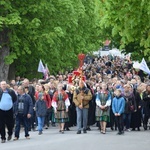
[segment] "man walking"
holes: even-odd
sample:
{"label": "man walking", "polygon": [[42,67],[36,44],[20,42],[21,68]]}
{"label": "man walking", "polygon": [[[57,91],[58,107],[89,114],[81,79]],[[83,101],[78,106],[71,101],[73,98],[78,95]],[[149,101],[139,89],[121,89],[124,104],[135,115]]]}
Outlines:
{"label": "man walking", "polygon": [[1,143],[5,143],[6,141],[6,134],[5,127],[7,127],[8,133],[8,137],[7,139],[8,141],[11,140],[13,131],[14,124],[13,113],[13,104],[17,99],[17,97],[14,91],[10,89],[7,88],[7,84],[6,81],[1,81],[0,84],[0,129],[1,139]]}
{"label": "man walking", "polygon": [[15,136],[14,141],[18,140],[19,139],[20,127],[22,122],[24,126],[25,135],[26,139],[30,139],[29,134],[29,126],[28,122],[29,120],[27,119],[31,118],[31,114],[33,113],[33,105],[32,100],[30,96],[31,95],[26,94],[25,91],[25,87],[21,86],[19,86],[18,89],[18,95],[19,93],[18,99],[15,106],[16,123],[15,130]]}

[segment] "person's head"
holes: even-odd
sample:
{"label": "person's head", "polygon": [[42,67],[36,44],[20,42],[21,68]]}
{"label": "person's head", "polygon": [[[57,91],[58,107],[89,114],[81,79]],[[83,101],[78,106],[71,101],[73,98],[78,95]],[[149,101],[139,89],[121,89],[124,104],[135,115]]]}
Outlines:
{"label": "person's head", "polygon": [[44,85],[45,91],[49,91],[49,85],[47,84]]}
{"label": "person's head", "polygon": [[29,87],[25,87],[25,93],[28,93],[29,91]]}
{"label": "person's head", "polygon": [[125,84],[124,86],[124,90],[125,92],[129,92],[131,89],[131,88],[130,84]]}
{"label": "person's head", "polygon": [[43,92],[45,89],[43,85],[39,85],[39,89],[38,87],[39,92]]}
{"label": "person's head", "polygon": [[23,95],[25,92],[25,87],[23,86],[19,86],[18,89],[18,94]]}
{"label": "person's head", "polygon": [[26,77],[23,81],[23,83],[24,87],[30,86],[29,85],[29,81]]}
{"label": "person's head", "polygon": [[102,90],[106,90],[107,88],[107,84],[103,82],[101,85]]}
{"label": "person's head", "polygon": [[146,90],[149,94],[150,92],[150,85],[149,83],[146,87]]}
{"label": "person's head", "polygon": [[121,96],[121,90],[120,89],[116,89],[114,92],[115,96],[117,97]]}
{"label": "person's head", "polygon": [[6,90],[7,86],[7,85],[6,81],[1,81],[0,84],[1,89],[4,91]]}
{"label": "person's head", "polygon": [[58,91],[61,91],[63,88],[63,84],[62,83],[58,83],[57,88]]}
{"label": "person's head", "polygon": [[45,99],[44,98],[44,95],[41,91],[38,95],[38,99],[41,100]]}
{"label": "person's head", "polygon": [[79,82],[79,87],[82,88],[86,85],[85,84],[83,80],[81,78]]}

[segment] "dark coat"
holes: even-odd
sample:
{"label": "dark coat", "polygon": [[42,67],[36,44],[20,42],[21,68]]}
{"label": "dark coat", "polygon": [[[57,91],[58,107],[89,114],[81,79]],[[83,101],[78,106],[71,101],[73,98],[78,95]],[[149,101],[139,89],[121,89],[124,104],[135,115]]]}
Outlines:
{"label": "dark coat", "polygon": [[38,117],[45,117],[46,115],[47,109],[46,102],[43,100],[37,100],[35,104],[35,109],[37,118]]}
{"label": "dark coat", "polygon": [[[23,116],[27,116],[27,114],[31,114],[32,116],[33,112],[33,105],[32,100],[29,94],[25,94],[23,95],[24,101],[23,100],[24,105]],[[14,111],[15,115],[18,115],[18,107],[19,99],[21,96],[22,95],[18,95],[18,98],[14,106]]]}
{"label": "dark coat", "polygon": [[149,97],[150,94],[146,93],[148,92],[144,92],[143,95],[143,112],[146,116],[150,116],[150,95]]}
{"label": "dark coat", "polygon": [[131,128],[139,128],[141,125],[142,116],[141,112],[141,108],[138,107],[141,106],[142,106],[142,101],[139,93],[137,92],[135,92],[135,97],[136,105],[136,109],[137,111],[132,113],[131,116]]}

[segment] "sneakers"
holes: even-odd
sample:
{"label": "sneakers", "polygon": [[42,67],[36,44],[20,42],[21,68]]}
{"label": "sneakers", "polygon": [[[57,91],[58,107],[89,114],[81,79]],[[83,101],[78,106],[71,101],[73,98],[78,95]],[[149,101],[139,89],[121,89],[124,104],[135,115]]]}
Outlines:
{"label": "sneakers", "polygon": [[81,134],[81,130],[79,130],[78,129],[77,134]]}
{"label": "sneakers", "polygon": [[30,139],[29,135],[28,137],[27,135],[26,139]]}
{"label": "sneakers", "polygon": [[14,137],[13,141],[17,141],[19,139],[16,137]]}
{"label": "sneakers", "polygon": [[10,141],[12,138],[12,136],[8,136],[7,141]]}
{"label": "sneakers", "polygon": [[83,133],[87,133],[86,129],[83,129]]}
{"label": "sneakers", "polygon": [[7,141],[3,139],[2,138],[1,143],[5,143]]}
{"label": "sneakers", "polygon": [[39,131],[38,135],[39,133],[39,135],[43,134],[42,131]]}

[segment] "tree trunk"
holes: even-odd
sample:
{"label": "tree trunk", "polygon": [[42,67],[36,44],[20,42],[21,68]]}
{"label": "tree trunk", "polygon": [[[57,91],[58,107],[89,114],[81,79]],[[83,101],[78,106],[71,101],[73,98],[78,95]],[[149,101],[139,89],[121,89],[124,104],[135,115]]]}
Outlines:
{"label": "tree trunk", "polygon": [[8,66],[5,62],[5,57],[9,55],[10,51],[10,49],[8,45],[9,42],[8,31],[7,29],[2,30],[4,31],[0,31],[0,81],[4,80],[7,81],[9,68],[9,64]]}

